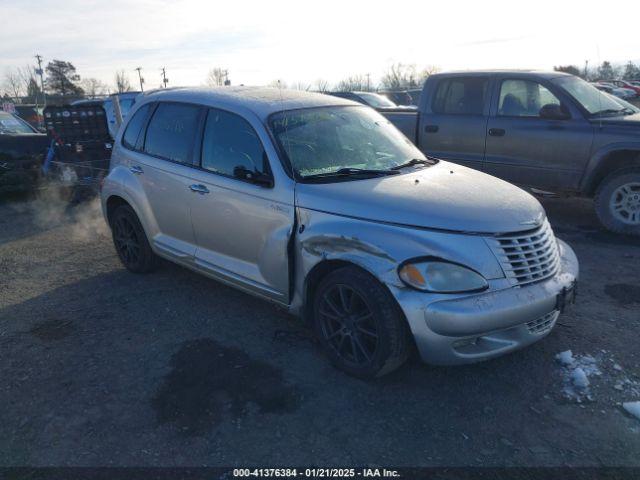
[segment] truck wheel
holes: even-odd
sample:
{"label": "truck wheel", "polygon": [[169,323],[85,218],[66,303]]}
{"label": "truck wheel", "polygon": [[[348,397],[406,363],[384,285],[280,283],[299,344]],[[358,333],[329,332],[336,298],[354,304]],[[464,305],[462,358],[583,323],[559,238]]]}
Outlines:
{"label": "truck wheel", "polygon": [[403,364],[409,355],[411,342],[404,315],[389,292],[374,278],[357,267],[345,267],[330,273],[319,284],[314,299],[314,323],[317,335],[331,362],[340,369],[351,375],[362,378],[372,378],[381,376],[391,372]]}
{"label": "truck wheel", "polygon": [[132,208],[128,205],[120,205],[115,211],[110,220],[113,242],[119,257],[123,265],[130,271],[134,273],[146,273],[151,271],[156,267],[158,258],[152,250],[150,246],[143,228],[137,216]]}
{"label": "truck wheel", "polygon": [[633,235],[640,235],[640,168],[632,167],[613,172],[603,180],[596,191],[595,202],[596,212],[601,223],[608,229],[617,233]]}

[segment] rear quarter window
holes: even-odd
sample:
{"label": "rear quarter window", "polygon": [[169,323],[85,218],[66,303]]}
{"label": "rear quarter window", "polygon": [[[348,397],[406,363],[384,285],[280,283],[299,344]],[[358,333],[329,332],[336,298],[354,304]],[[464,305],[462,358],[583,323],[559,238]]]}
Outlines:
{"label": "rear quarter window", "polygon": [[195,136],[198,125],[200,107],[194,105],[175,103],[160,103],[150,120],[146,135],[144,151],[149,154],[180,163],[189,164]]}
{"label": "rear quarter window", "polygon": [[136,149],[140,139],[140,135],[144,126],[149,111],[150,105],[148,104],[141,107],[133,116],[127,125],[122,141],[123,146],[129,149]]}

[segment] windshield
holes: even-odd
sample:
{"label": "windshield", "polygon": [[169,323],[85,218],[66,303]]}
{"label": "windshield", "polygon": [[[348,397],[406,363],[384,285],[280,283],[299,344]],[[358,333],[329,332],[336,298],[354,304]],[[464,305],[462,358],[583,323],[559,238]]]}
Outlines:
{"label": "windshield", "polygon": [[314,175],[336,172],[341,169],[350,168],[373,170],[384,170],[401,165],[413,159],[425,159],[424,155],[384,117],[369,108],[356,106],[333,106],[286,111],[272,115],[270,122],[271,129],[280,147],[286,154],[295,172],[302,178]]}
{"label": "windshield", "polygon": [[25,123],[13,115],[6,112],[0,112],[0,134],[30,134],[34,133],[33,129],[32,129]]}
{"label": "windshield", "polygon": [[577,77],[568,76],[555,79],[554,82],[563,88],[592,115],[602,112],[612,112],[622,110],[621,105],[606,94],[585,81]]}
{"label": "windshield", "polygon": [[391,108],[398,106],[386,97],[382,95],[374,93],[360,92],[356,94],[361,97],[369,106],[376,108]]}

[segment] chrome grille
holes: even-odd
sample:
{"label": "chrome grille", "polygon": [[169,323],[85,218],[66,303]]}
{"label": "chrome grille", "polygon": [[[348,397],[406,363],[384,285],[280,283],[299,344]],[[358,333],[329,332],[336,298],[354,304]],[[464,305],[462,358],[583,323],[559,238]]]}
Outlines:
{"label": "chrome grille", "polygon": [[527,328],[530,333],[535,334],[542,334],[548,332],[554,325],[559,315],[559,311],[555,310],[535,320],[526,323]]}
{"label": "chrome grille", "polygon": [[559,267],[559,254],[556,240],[547,219],[537,230],[487,237],[487,241],[498,259],[507,278],[512,285],[524,285],[545,279],[554,275]]}

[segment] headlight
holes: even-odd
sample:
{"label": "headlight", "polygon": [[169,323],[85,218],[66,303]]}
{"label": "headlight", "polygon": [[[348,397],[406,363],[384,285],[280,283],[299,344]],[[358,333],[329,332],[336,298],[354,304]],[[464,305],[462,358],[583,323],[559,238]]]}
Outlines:
{"label": "headlight", "polygon": [[484,277],[478,273],[470,269],[460,265],[443,261],[434,260],[432,261],[425,261],[409,262],[405,263],[399,268],[398,273],[402,281],[409,286],[422,291],[442,293],[456,293],[474,291],[480,291],[487,288],[488,284]]}

